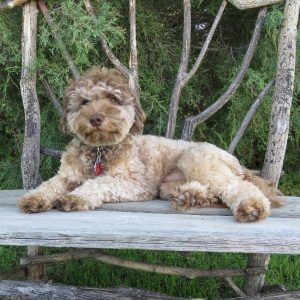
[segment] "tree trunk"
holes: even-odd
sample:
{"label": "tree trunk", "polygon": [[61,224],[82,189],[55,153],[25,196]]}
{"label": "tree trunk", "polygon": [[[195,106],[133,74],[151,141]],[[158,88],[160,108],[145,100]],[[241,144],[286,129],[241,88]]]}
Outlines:
{"label": "tree trunk", "polygon": [[[37,22],[37,6],[35,1],[31,1],[23,5],[23,20],[22,43],[22,69],[20,85],[25,117],[25,128],[23,149],[21,161],[21,166],[23,182],[23,187],[26,189],[31,189],[37,187],[40,183],[40,176],[39,172],[40,162],[40,113],[39,104],[36,91],[36,72],[35,68],[36,58],[36,44]],[[37,266],[28,268],[29,279],[34,280],[40,280],[43,276],[43,266]],[[41,254],[41,248],[37,247],[28,247],[27,250],[28,255]]]}
{"label": "tree trunk", "polygon": [[22,44],[22,69],[20,85],[25,117],[25,128],[23,150],[21,164],[23,183],[23,187],[26,189],[31,189],[37,187],[40,183],[39,166],[40,168],[40,115],[39,104],[36,91],[36,73],[35,69],[36,57],[36,39],[37,17],[37,8],[35,0],[24,4],[23,12],[23,21]]}
{"label": "tree trunk", "polygon": [[[279,180],[283,164],[286,148],[289,130],[289,124],[291,107],[294,84],[296,53],[296,46],[297,28],[300,0],[287,0],[285,7],[285,20],[280,33],[278,55],[278,61],[274,95],[273,100],[267,150],[262,173],[263,177],[274,182],[276,186]],[[246,277],[245,286],[245,290],[248,295],[256,295],[263,287],[265,275],[253,276]],[[271,255],[256,255],[250,254],[248,262],[248,267],[267,267]]]}
{"label": "tree trunk", "polygon": [[279,40],[278,59],[277,71],[274,96],[273,95],[273,100],[269,133],[269,140],[262,173],[263,177],[272,181],[276,184],[278,184],[283,164],[289,132],[289,125],[290,115],[294,85],[296,54],[297,29],[300,1],[298,0],[287,0],[285,8],[285,20],[281,31]]}

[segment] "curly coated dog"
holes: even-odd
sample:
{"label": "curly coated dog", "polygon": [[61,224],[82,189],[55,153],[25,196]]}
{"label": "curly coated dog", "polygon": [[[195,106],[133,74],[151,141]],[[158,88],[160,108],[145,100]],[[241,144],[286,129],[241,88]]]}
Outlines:
{"label": "curly coated dog", "polygon": [[185,209],[195,206],[200,207],[215,205],[220,200],[232,210],[237,222],[253,222],[267,217],[270,213],[271,202],[278,206],[280,202],[277,198],[278,191],[270,184],[243,167],[235,157],[211,144],[204,142],[199,143],[174,140],[148,135],[133,135],[143,129],[145,114],[137,102],[134,92],[129,88],[127,80],[114,69],[95,68],[86,72],[78,79],[71,81],[65,92],[64,112],[61,123],[61,131],[75,135],[62,156],[60,169],[56,175],[19,199],[18,207],[28,213],[42,212],[55,208],[63,211],[92,210],[106,202],[145,201],[159,197],[172,201],[174,208]]}

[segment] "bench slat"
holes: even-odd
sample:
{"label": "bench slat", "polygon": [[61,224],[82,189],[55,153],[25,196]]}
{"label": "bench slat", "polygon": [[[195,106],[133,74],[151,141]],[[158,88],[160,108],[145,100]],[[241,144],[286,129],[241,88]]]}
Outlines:
{"label": "bench slat", "polygon": [[[178,211],[174,209],[169,201],[153,200],[154,201],[142,202],[136,202],[114,203],[105,204],[100,208],[98,210],[116,211],[131,212],[160,213],[165,214],[181,214],[204,215],[213,215],[217,216],[221,215],[226,216],[232,216],[231,210],[227,208],[195,208],[190,210],[184,211]],[[300,218],[300,197],[281,197],[286,204],[286,205],[278,209],[272,209],[271,217],[282,218]],[[25,190],[2,190],[0,193],[0,210],[2,206],[9,206],[7,205],[15,206],[17,202],[18,198],[26,192]]]}
{"label": "bench slat", "polygon": [[199,251],[225,252],[262,253],[300,253],[300,219],[284,218],[269,218],[258,223],[246,224],[237,223],[232,216],[210,216],[179,214],[166,214],[131,212],[101,211],[76,212],[68,213],[54,211],[38,214],[25,214],[21,212],[14,206],[9,205],[0,207],[0,245],[10,245],[64,247],[95,248],[111,248],[120,249],[124,248],[158,250]]}

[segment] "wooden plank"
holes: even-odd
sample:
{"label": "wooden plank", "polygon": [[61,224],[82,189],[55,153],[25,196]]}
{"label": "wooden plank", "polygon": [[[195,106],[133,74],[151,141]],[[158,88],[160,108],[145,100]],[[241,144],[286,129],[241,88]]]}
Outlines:
{"label": "wooden plank", "polygon": [[281,2],[284,0],[229,0],[230,3],[236,7],[241,10],[252,8],[262,7],[265,6]]}
{"label": "wooden plank", "polygon": [[[204,215],[215,215],[232,216],[232,212],[226,208],[205,208],[197,209],[197,208],[186,211],[178,211],[174,209],[169,201],[153,200],[154,201],[142,202],[133,202],[115,203],[105,204],[97,210],[117,211],[132,212],[159,213],[166,214],[181,214]],[[282,218],[300,218],[300,197],[281,197],[286,204],[286,205],[278,209],[272,209],[271,217]],[[0,207],[10,205],[15,207],[18,197],[24,194],[27,190],[2,190],[0,193]]]}
{"label": "wooden plank", "polygon": [[68,300],[82,299],[93,300],[132,300],[136,299],[145,300],[183,300],[183,298],[173,297],[162,295],[158,293],[150,292],[138,289],[121,287],[117,288],[82,288],[58,284],[36,283],[31,282],[9,281],[0,281],[0,298],[11,299],[25,299],[38,300],[42,299],[61,300],[61,299]]}
{"label": "wooden plank", "polygon": [[293,291],[287,291],[279,293],[265,294],[259,294],[255,296],[241,297],[226,299],[227,300],[293,300],[300,299],[300,290],[297,290]]}
{"label": "wooden plank", "polygon": [[98,211],[76,212],[69,213],[54,211],[38,214],[25,214],[21,212],[14,206],[3,206],[0,210],[0,245],[11,245],[87,248],[109,248],[122,249],[127,248],[138,249],[186,251],[234,252],[251,253],[283,253],[300,254],[300,219],[293,219],[269,218],[258,223],[242,224],[237,222],[230,216],[210,216],[145,213],[106,211]]}

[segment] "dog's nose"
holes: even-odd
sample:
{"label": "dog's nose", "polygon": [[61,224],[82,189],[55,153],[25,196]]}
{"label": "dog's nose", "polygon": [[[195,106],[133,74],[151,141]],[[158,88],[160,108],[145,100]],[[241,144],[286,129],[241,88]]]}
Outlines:
{"label": "dog's nose", "polygon": [[101,114],[97,113],[96,113],[92,115],[89,119],[90,124],[94,127],[96,127],[100,126],[103,122],[104,118]]}

